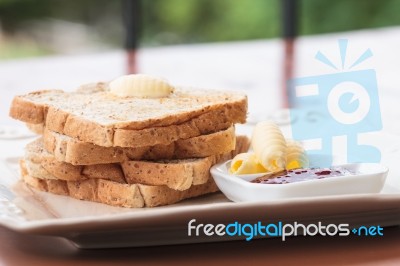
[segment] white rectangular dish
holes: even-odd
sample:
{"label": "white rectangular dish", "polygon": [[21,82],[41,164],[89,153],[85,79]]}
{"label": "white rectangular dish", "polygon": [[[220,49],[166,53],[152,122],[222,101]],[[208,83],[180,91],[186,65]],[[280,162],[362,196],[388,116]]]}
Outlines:
{"label": "white rectangular dish", "polygon": [[[338,169],[342,169],[352,173],[345,176],[335,176],[328,178],[319,179],[283,184],[263,184],[249,182],[266,174],[234,175],[229,173],[231,159],[229,161],[215,165],[211,169],[211,173],[220,190],[231,200],[235,202],[252,202],[304,197],[313,197],[334,195],[379,193],[383,189],[388,172],[388,168],[380,164],[364,163],[350,164],[340,165]],[[293,170],[296,176],[300,176],[302,172]]]}

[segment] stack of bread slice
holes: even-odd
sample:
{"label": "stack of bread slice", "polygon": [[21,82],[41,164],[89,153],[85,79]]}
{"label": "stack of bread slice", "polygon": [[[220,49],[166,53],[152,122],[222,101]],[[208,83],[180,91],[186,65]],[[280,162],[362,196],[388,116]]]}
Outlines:
{"label": "stack of bread slice", "polygon": [[169,96],[158,98],[128,97],[118,96],[110,92],[108,83],[96,83],[84,86],[73,92],[66,92],[58,90],[39,91],[15,97],[10,108],[10,116],[27,123],[28,127],[41,136],[26,146],[25,155],[21,162],[21,170],[22,180],[33,188],[78,199],[98,202],[115,206],[128,207],[151,207],[172,204],[184,199],[198,196],[218,191],[209,170],[212,165],[231,158],[239,153],[247,151],[249,144],[247,137],[235,135],[234,123],[245,123],[247,112],[247,97],[242,93],[184,88],[176,88]]}

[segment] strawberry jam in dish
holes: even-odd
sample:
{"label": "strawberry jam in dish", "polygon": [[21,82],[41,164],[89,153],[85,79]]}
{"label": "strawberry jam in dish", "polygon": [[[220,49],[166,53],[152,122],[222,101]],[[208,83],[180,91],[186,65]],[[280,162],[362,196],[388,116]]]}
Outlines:
{"label": "strawberry jam in dish", "polygon": [[309,168],[301,169],[285,170],[278,172],[264,175],[255,179],[251,181],[252,183],[269,184],[286,184],[319,179],[323,179],[333,177],[339,177],[343,176],[356,175],[357,173],[349,170],[343,167],[333,167],[329,168]]}

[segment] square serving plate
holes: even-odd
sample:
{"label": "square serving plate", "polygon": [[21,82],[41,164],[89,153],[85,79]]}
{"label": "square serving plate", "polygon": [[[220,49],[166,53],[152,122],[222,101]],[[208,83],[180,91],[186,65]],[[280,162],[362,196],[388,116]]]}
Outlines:
{"label": "square serving plate", "polygon": [[193,219],[198,223],[212,223],[212,224],[237,222],[244,223],[265,222],[301,223],[306,224],[320,221],[325,224],[330,223],[347,223],[352,227],[373,225],[388,226],[400,224],[400,169],[397,162],[400,157],[400,140],[398,136],[379,133],[368,137],[382,151],[382,163],[390,168],[383,190],[379,193],[305,197],[282,199],[275,199],[259,202],[231,202],[221,192],[183,201],[174,205],[152,208],[132,209],[113,207],[97,203],[81,201],[66,197],[33,190],[19,181],[18,161],[22,155],[25,144],[33,139],[17,140],[0,140],[0,146],[5,153],[0,154],[0,225],[21,233],[64,237],[72,241],[78,248],[106,248],[176,244],[221,241],[242,239],[246,237],[212,236],[188,236],[188,222]]}

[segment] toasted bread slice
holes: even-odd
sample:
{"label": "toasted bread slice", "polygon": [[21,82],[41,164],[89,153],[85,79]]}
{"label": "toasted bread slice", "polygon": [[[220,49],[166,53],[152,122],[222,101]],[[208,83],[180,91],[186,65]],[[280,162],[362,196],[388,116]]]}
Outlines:
{"label": "toasted bread slice", "polygon": [[44,124],[39,124],[25,123],[29,130],[30,130],[34,133],[40,135],[44,134],[45,128]]}
{"label": "toasted bread slice", "polygon": [[30,176],[46,179],[56,179],[70,181],[80,181],[88,179],[102,179],[111,180],[115,182],[133,184],[138,183],[150,185],[164,185],[172,189],[179,190],[186,190],[192,186],[206,183],[210,176],[209,170],[211,166],[217,162],[230,159],[239,153],[247,151],[249,147],[249,141],[247,137],[239,136],[235,150],[223,154],[210,156],[203,158],[175,160],[151,161],[127,161],[122,163],[90,165],[84,166],[75,166],[68,163],[57,161],[55,157],[44,149],[40,138],[28,144],[25,151],[25,161]]}
{"label": "toasted bread slice", "polygon": [[44,130],[43,139],[44,146],[47,151],[53,154],[58,161],[62,161],[76,165],[83,165],[104,164],[122,162],[130,160],[149,160],[172,159],[201,158],[224,153],[235,149],[235,130],[233,126],[228,129],[209,134],[182,140],[178,140],[168,145],[164,145],[146,146],[133,148],[111,147],[104,147],[80,141],[76,139],[46,129]]}
{"label": "toasted bread slice", "polygon": [[110,93],[107,83],[97,83],[74,92],[65,92],[58,90],[39,91],[20,96],[16,96],[13,100],[10,111],[10,116],[21,121],[34,124],[45,124],[47,129],[87,142],[106,147],[116,146],[127,147],[153,146],[159,144],[167,145],[179,139],[185,139],[225,129],[235,123],[244,123],[247,115],[247,97],[243,94],[235,92],[229,92],[176,88],[174,92],[167,97],[155,99],[150,98],[118,97]]}
{"label": "toasted bread slice", "polygon": [[35,177],[36,173],[31,170],[33,176],[29,173],[25,163],[22,159],[20,164],[23,182],[36,189],[47,192],[60,195],[70,196],[77,199],[97,202],[120,207],[136,208],[147,207],[152,207],[172,204],[180,201],[184,199],[195,197],[218,191],[218,189],[212,177],[205,184],[193,186],[186,190],[180,191],[171,189],[166,186],[151,186],[139,184],[122,184],[108,180],[98,179],[88,179],[80,181],[68,181],[53,179],[42,179]]}

